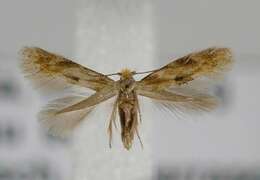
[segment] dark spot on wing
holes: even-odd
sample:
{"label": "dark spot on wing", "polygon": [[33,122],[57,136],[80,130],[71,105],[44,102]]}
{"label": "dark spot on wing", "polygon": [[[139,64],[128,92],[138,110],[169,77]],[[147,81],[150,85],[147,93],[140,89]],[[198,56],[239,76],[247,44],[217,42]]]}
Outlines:
{"label": "dark spot on wing", "polygon": [[184,76],[176,76],[174,79],[178,85],[181,85],[193,80],[192,76],[191,75],[188,75]]}
{"label": "dark spot on wing", "polygon": [[81,79],[79,77],[68,75],[63,75],[70,79],[74,81],[78,81],[77,82]]}
{"label": "dark spot on wing", "polygon": [[176,76],[174,80],[177,81],[183,81],[184,77],[182,76]]}
{"label": "dark spot on wing", "polygon": [[68,60],[65,61],[61,61],[56,64],[56,65],[60,67],[64,67],[64,68],[66,67],[69,68],[67,67],[71,68],[76,67],[76,68],[80,66],[78,64]]}
{"label": "dark spot on wing", "polygon": [[73,80],[78,82],[80,79],[79,77],[72,76],[69,78],[73,79]]}

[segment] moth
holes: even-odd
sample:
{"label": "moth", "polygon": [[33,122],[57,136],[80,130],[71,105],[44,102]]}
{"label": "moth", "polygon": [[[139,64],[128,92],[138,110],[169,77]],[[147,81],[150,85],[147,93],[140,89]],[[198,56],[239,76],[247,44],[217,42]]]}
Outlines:
{"label": "moth", "polygon": [[[209,48],[198,52],[194,52],[173,61],[161,68],[146,72],[136,72],[128,69],[124,69],[117,73],[105,75],[83,66],[61,56],[36,47],[26,47],[21,50],[21,66],[26,77],[30,79],[37,87],[60,91],[66,87],[74,86],[91,89],[95,92],[88,97],[79,95],[68,96],[54,100],[44,107],[39,113],[38,117],[41,123],[51,132],[58,135],[65,135],[69,133],[82,122],[87,115],[99,104],[113,97],[116,97],[113,107],[108,126],[109,144],[111,145],[113,128],[116,124],[117,116],[119,116],[119,120],[121,127],[121,137],[124,147],[128,150],[131,148],[134,138],[138,137],[141,142],[138,130],[138,126],[141,121],[141,112],[138,97],[143,96],[153,99],[172,111],[183,111],[185,110],[198,112],[211,110],[217,106],[217,99],[206,92],[200,90],[199,86],[194,86],[192,82],[197,82],[218,77],[228,70],[233,61],[232,54],[229,48]],[[134,75],[148,73],[150,73],[140,80],[135,80]],[[118,75],[120,80],[114,80],[109,77],[113,75]]]}

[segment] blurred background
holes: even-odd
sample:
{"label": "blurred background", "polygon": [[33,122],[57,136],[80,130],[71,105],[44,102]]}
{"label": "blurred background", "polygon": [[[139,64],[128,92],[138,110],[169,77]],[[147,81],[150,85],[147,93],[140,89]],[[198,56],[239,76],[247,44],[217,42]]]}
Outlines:
{"label": "blurred background", "polygon": [[[259,120],[260,114],[258,102],[260,98],[260,70],[260,33],[259,13],[260,2],[256,0],[242,1],[244,0],[217,1],[199,0],[195,1],[179,0],[85,0],[65,1],[49,0],[44,1],[34,0],[2,0],[0,4],[0,121],[0,180],[79,180],[92,179],[185,180],[260,180],[260,143],[258,139],[260,124]],[[112,149],[108,148],[106,130],[109,113],[100,109],[79,129],[74,137],[63,139],[49,135],[39,125],[36,118],[37,113],[42,105],[46,102],[46,98],[34,91],[29,82],[24,79],[19,68],[18,52],[22,46],[37,46],[62,55],[103,73],[111,73],[119,71],[123,67],[128,67],[138,71],[145,71],[160,67],[175,58],[194,51],[214,46],[224,46],[232,49],[235,56],[235,66],[223,81],[214,87],[214,91],[222,102],[220,108],[208,115],[190,120],[177,119],[167,115],[162,116],[162,112],[157,111],[151,103],[145,99],[143,105],[143,123],[140,128],[145,147],[142,151],[137,141],[130,152],[126,152],[121,145],[119,136],[115,137],[115,144]]]}

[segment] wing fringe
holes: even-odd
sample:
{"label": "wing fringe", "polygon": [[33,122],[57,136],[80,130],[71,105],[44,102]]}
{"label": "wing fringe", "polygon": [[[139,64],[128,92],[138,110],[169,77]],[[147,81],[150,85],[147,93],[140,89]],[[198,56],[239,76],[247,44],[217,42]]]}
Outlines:
{"label": "wing fringe", "polygon": [[93,106],[91,107],[75,111],[63,113],[58,114],[59,111],[64,108],[68,106],[78,102],[86,98],[87,97],[77,96],[72,96],[68,97],[57,99],[53,101],[48,104],[39,112],[38,117],[39,120],[42,125],[53,135],[55,135],[63,137],[68,136],[84,119],[91,111],[94,107]]}

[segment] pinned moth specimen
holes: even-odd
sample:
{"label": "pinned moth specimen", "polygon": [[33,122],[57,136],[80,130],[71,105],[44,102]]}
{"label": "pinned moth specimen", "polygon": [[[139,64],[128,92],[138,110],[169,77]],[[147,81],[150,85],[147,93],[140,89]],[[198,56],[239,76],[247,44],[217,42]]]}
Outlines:
{"label": "pinned moth specimen", "polygon": [[[120,72],[106,75],[99,73],[63,57],[36,47],[27,47],[21,50],[22,67],[24,74],[38,87],[43,88],[54,89],[60,91],[65,87],[73,86],[87,88],[96,91],[91,95],[87,97],[78,95],[60,98],[49,103],[39,114],[39,119],[53,134],[62,135],[69,133],[82,122],[95,106],[113,97],[116,97],[109,123],[108,130],[110,147],[111,145],[113,127],[116,123],[117,116],[119,116],[119,120],[121,127],[121,137],[124,147],[128,150],[131,148],[134,138],[138,137],[141,143],[138,130],[138,126],[141,121],[141,113],[138,98],[138,96],[144,96],[153,99],[173,111],[191,110],[192,111],[208,111],[214,108],[217,104],[217,99],[206,92],[199,92],[192,85],[193,82],[200,79],[211,79],[220,76],[229,68],[233,61],[231,51],[226,48],[210,48],[197,52],[192,53],[173,61],[161,68],[152,71],[144,72],[136,72],[128,69],[124,69]],[[150,73],[139,81],[134,79],[135,74]],[[109,76],[117,75],[121,78],[115,81]]]}

